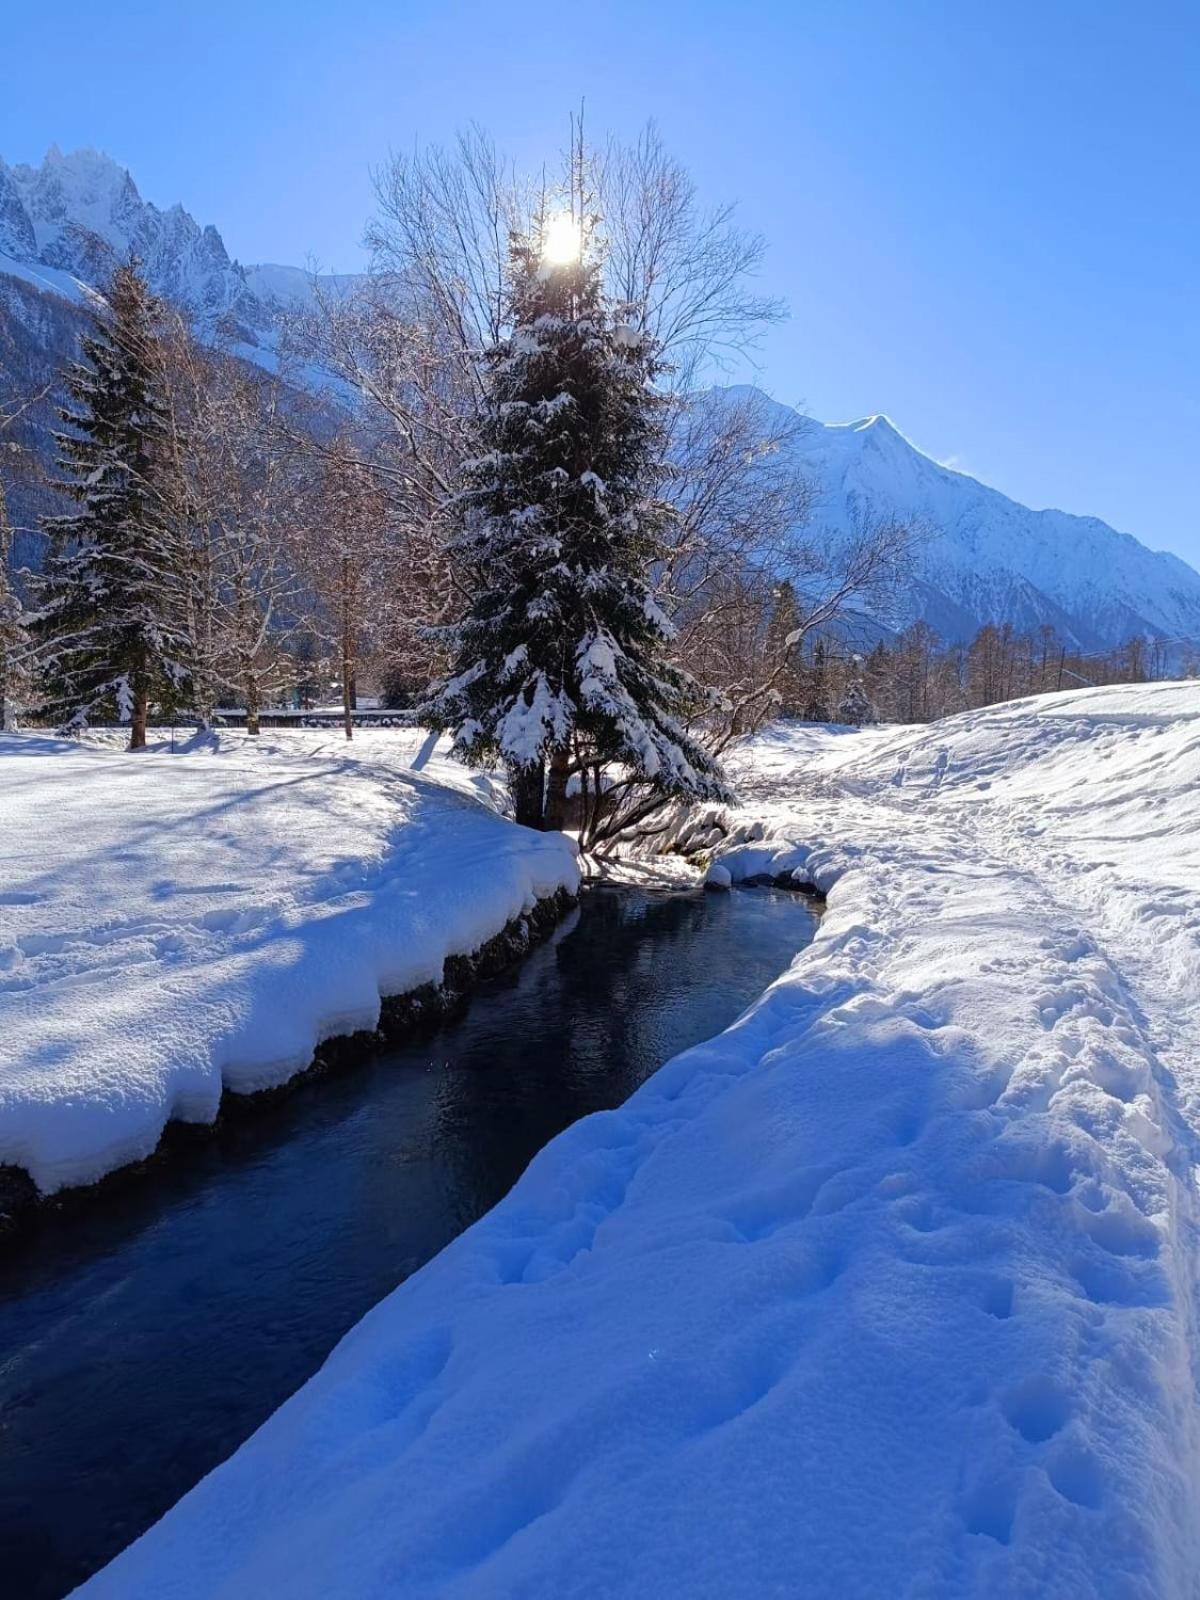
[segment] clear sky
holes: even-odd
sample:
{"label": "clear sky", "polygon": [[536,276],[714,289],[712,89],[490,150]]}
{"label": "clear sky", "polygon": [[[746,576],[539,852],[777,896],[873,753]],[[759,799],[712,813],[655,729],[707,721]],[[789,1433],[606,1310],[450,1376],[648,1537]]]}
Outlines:
{"label": "clear sky", "polygon": [[770,239],[766,286],[788,299],[792,319],[764,347],[759,382],[828,421],[885,411],[921,448],[1031,504],[1091,513],[1200,565],[1200,507],[1194,486],[1200,454],[1200,2],[1188,0],[761,0],[743,5],[661,0],[588,5],[530,0],[514,5],[421,0],[165,0],[6,5],[0,18],[0,155],[38,161],[49,143],[98,145],[130,168],[144,196],[216,224],[236,257],[353,269],[372,200],[370,172],[392,149],[449,138],[464,121],[479,120],[521,161],[539,165],[565,143],[568,113],[585,95],[590,130],[632,133],[651,116],[711,200],[737,198],[744,221]]}

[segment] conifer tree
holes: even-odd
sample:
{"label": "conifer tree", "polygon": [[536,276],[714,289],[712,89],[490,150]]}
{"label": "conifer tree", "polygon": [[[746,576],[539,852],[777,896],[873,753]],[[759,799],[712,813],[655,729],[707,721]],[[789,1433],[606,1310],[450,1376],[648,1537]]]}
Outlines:
{"label": "conifer tree", "polygon": [[785,578],[777,585],[767,626],[764,649],[767,667],[774,679],[775,702],[780,716],[796,715],[802,692],[801,678],[797,666],[800,619],[794,584]]}
{"label": "conifer tree", "polygon": [[170,478],[155,340],[156,304],[134,263],[116,268],[107,291],[105,308],[93,314],[93,331],[82,340],[82,359],[69,372],[66,384],[73,404],[59,411],[68,431],[55,434],[64,479],[59,486],[80,508],[44,523],[51,543],[34,623],[49,708],[69,727],[81,728],[94,718],[129,724],[131,749],[144,748],[149,704],[173,705],[186,683],[189,652],[181,605],[181,567],[170,516]]}
{"label": "conifer tree", "polygon": [[859,727],[877,720],[875,710],[868,697],[861,679],[855,678],[849,682],[837,710],[837,721],[850,726]]}
{"label": "conifer tree", "polygon": [[807,673],[805,700],[802,712],[802,719],[813,722],[826,722],[831,721],[830,690],[827,653],[823,640],[817,639]]}
{"label": "conifer tree", "polygon": [[663,403],[652,384],[658,367],[654,345],[626,322],[604,296],[590,225],[576,233],[583,248],[558,259],[564,230],[579,223],[566,217],[547,220],[511,243],[508,333],[488,353],[488,403],[482,423],[483,447],[459,499],[455,548],[474,585],[472,599],[454,634],[453,672],[432,693],[422,712],[432,724],[454,730],[456,752],[473,764],[500,759],[509,771],[517,820],[535,827],[562,827],[572,768],[616,764],[666,794],[714,799],[727,796],[718,768],[684,723],[707,703],[704,691],[668,659],[672,627],[653,597],[650,576],[672,513],[661,492],[668,473]]}

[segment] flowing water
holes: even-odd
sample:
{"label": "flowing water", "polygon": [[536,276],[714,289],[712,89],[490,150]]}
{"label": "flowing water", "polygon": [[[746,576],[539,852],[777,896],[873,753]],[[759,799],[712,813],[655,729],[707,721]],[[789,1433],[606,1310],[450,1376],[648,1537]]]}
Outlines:
{"label": "flowing water", "polygon": [[91,1210],[45,1221],[0,1254],[0,1589],[6,1600],[56,1600],[132,1540],[243,1440],[316,1369],[337,1340],[375,1303],[502,1197],[547,1140],[582,1115],[619,1104],[669,1057],[727,1026],[813,936],[815,917],[801,897],[767,888],[717,894],[600,888],[515,972],[480,989],[462,1019],[340,1075],[311,1080],[259,1116],[233,1120],[208,1139],[181,1150],[145,1181],[101,1198]]}

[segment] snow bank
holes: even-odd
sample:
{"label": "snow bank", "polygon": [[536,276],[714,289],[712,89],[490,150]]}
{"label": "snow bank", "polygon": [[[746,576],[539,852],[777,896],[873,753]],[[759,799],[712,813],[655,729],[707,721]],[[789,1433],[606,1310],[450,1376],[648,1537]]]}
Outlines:
{"label": "snow bank", "polygon": [[445,957],[473,952],[539,898],[578,886],[578,868],[567,840],[516,828],[473,795],[470,776],[420,746],[420,734],[369,733],[348,750],[327,734],[266,736],[258,747],[238,734],[195,743],[184,755],[159,748],[138,756],[27,735],[0,736],[0,1160],[26,1169],[43,1193],[92,1180],[153,1150],[167,1121],[211,1122],[224,1087],[242,1093],[276,1085],[306,1066],[321,1039],[377,1024],[381,999],[441,978]]}
{"label": "snow bank", "polygon": [[743,750],[743,784],[765,836],[720,857],[732,878],[800,861],[830,895],[817,941],[732,1030],[669,1063],[621,1109],[579,1122],[544,1150],[505,1201],[366,1317],[304,1388],[231,1459],[83,1591],[95,1600],[284,1593],[294,1597],[761,1596],[1185,1600],[1200,1582],[1200,1446],[1196,1391],[1197,945],[1200,903],[1195,796],[1200,790],[1200,688],[1186,685],[1069,696],[963,717],[934,728],[835,735],[781,729]]}

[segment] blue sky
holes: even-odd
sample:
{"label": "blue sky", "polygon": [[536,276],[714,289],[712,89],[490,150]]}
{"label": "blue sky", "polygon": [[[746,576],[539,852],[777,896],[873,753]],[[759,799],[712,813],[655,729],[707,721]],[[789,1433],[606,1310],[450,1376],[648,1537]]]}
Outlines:
{"label": "blue sky", "polygon": [[236,257],[353,268],[372,199],[370,172],[393,149],[446,138],[475,118],[521,161],[539,165],[563,145],[569,111],[586,95],[590,128],[632,133],[652,115],[709,198],[739,200],[743,220],[770,240],[765,286],[788,299],[792,319],[764,347],[759,382],[828,421],[885,411],[923,449],[1031,504],[1091,513],[1200,565],[1200,508],[1193,488],[1200,421],[1200,183],[1200,7],[1194,3],[985,0],[763,0],[758,4],[456,4],[258,0],[125,4],[61,0],[52,7],[11,7],[0,25],[0,155],[36,161],[49,143],[98,145],[129,166],[144,195],[216,223]]}

